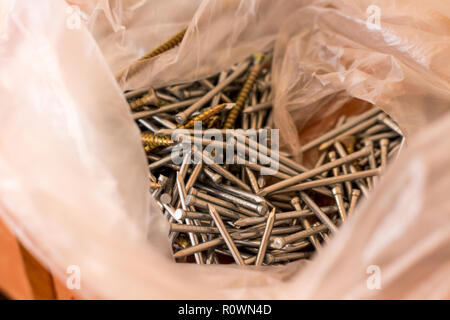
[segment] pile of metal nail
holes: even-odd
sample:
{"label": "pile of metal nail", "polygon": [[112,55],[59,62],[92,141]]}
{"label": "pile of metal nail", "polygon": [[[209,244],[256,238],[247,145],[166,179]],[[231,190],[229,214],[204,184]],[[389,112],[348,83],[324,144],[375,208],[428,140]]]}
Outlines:
{"label": "pile of metal nail", "polygon": [[[255,55],[216,75],[190,83],[177,84],[161,88],[129,92],[125,94],[142,133],[142,140],[149,162],[150,190],[168,221],[175,257],[179,261],[194,261],[199,264],[236,263],[240,265],[274,265],[308,258],[321,247],[353,211],[360,195],[367,196],[389,158],[396,154],[402,144],[403,136],[395,122],[377,107],[357,116],[340,118],[335,128],[303,146],[303,153],[315,149],[319,151],[318,161],[312,169],[298,164],[282,151],[272,155],[270,148],[237,132],[231,137],[233,143],[208,139],[203,134],[207,129],[216,128],[220,132],[233,128],[258,130],[272,128],[272,105],[270,53]],[[244,154],[237,152],[235,158],[249,158],[233,164],[219,164],[207,147],[214,144],[241,150]],[[175,164],[172,157],[174,151],[181,152],[181,145],[193,141],[199,143],[184,150],[181,163]],[[202,125],[200,132],[192,129],[199,121]],[[275,161],[278,165],[277,170],[270,169]],[[182,129],[182,134],[173,134]]]}

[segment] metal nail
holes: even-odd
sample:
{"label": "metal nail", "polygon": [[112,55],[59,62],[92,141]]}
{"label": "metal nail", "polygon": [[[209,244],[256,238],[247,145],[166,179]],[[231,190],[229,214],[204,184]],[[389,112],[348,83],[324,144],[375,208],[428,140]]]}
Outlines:
{"label": "metal nail", "polygon": [[244,62],[226,79],[218,84],[211,90],[205,95],[201,98],[195,103],[183,111],[178,113],[175,117],[176,121],[181,124],[185,122],[192,113],[198,110],[202,107],[224,88],[239,77],[248,67],[248,62]]}
{"label": "metal nail", "polygon": [[336,233],[337,232],[337,228],[336,226],[320,208],[306,193],[302,192],[301,191],[300,195],[302,199],[310,209],[314,212],[317,217],[323,224],[327,226],[327,227],[332,233]]}
{"label": "metal nail", "polygon": [[266,226],[261,242],[255,263],[256,266],[260,266],[262,263],[266,254],[269,238],[271,235],[272,230],[275,219],[275,209],[273,209],[269,214],[267,219]]}
{"label": "metal nail", "polygon": [[245,264],[236,246],[233,241],[217,211],[216,212],[215,206],[208,204],[208,208],[209,212],[210,213],[226,244],[228,248],[231,252],[235,261],[238,265],[245,265]]}

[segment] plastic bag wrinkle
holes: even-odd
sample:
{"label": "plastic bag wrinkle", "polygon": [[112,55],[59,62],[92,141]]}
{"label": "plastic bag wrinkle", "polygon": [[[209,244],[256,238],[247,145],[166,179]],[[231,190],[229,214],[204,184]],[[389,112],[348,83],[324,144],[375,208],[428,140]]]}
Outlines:
{"label": "plastic bag wrinkle", "polygon": [[[0,61],[7,61],[0,70],[0,101],[6,101],[8,107],[0,110],[0,215],[24,245],[65,282],[67,265],[79,265],[82,277],[81,297],[170,299],[365,298],[449,298],[449,204],[446,192],[449,188],[449,147],[450,119],[447,115],[449,101],[448,68],[443,57],[448,55],[448,34],[443,31],[449,16],[448,4],[437,1],[336,1],[331,2],[313,1],[224,1],[178,2],[178,10],[172,10],[172,2],[153,2],[155,12],[143,2],[132,1],[92,3],[88,1],[76,1],[85,6],[91,23],[79,30],[66,29],[66,6],[61,2],[43,0],[34,6],[23,0],[16,0],[6,22],[8,35],[0,44]],[[379,184],[332,240],[313,260],[274,268],[239,268],[235,266],[202,266],[175,263],[170,255],[166,222],[148,192],[147,167],[137,128],[131,117],[121,90],[189,81],[218,72],[254,52],[275,44],[274,62],[275,119],[294,132],[287,141],[300,148],[299,133],[307,115],[322,128],[333,123],[332,117],[346,108],[365,109],[367,101],[377,103],[396,119],[402,127],[417,134],[408,138],[408,148],[382,177]],[[192,18],[187,35],[181,46],[148,62],[143,73],[117,85],[112,75],[117,71],[189,22]],[[382,27],[408,41],[397,46],[364,29],[366,9],[372,2],[382,8]],[[380,266],[382,281],[382,290],[369,290],[367,267]],[[419,204],[407,219],[398,199],[418,198]],[[57,65],[46,69],[49,60],[37,61],[32,68],[25,68],[30,60],[45,57],[44,51],[57,58]],[[417,37],[406,37],[425,25],[434,38],[419,32]],[[390,242],[380,243],[377,234],[392,234]],[[152,23],[168,34],[150,34]],[[423,171],[423,180],[417,180],[413,171],[419,166]],[[35,54],[40,42],[47,43],[46,49]],[[401,51],[410,46],[416,50],[414,55]]]}

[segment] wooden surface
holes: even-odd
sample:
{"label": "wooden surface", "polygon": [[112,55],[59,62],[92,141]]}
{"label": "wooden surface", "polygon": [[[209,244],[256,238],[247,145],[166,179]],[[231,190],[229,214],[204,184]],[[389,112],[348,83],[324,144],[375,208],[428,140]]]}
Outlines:
{"label": "wooden surface", "polygon": [[29,300],[33,299],[40,300],[44,299],[49,300],[59,299],[64,300],[77,299],[72,291],[68,289],[49,272],[47,268],[37,261],[33,255],[25,248],[20,243],[12,232],[8,229],[4,223],[0,220],[0,290],[11,299],[24,299]]}

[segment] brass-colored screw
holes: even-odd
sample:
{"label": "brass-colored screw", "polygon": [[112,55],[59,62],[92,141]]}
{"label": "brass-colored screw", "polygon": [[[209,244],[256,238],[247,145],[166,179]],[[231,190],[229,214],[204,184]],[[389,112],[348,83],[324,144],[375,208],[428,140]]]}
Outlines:
{"label": "brass-colored screw", "polygon": [[207,127],[208,129],[216,127],[219,123],[220,119],[220,116],[219,115],[215,115],[213,116],[209,119],[209,120],[207,124]]}
{"label": "brass-colored screw", "polygon": [[215,115],[224,109],[228,104],[224,103],[225,104],[220,104],[214,107],[210,108],[206,111],[198,115],[183,125],[179,125],[178,128],[182,129],[186,129],[193,128],[196,121],[202,121],[206,120]]}
{"label": "brass-colored screw", "polygon": [[162,44],[157,47],[138,59],[133,63],[131,65],[126,67],[119,72],[115,75],[116,79],[119,79],[125,76],[125,75],[129,77],[143,70],[138,67],[134,67],[135,64],[149,59],[156,56],[177,46],[182,40],[188,28],[186,27],[175,35],[170,38]]}
{"label": "brass-colored screw", "polygon": [[[356,138],[355,136],[347,136],[340,140],[344,145],[348,154],[354,153],[355,152]],[[358,160],[354,160],[352,164],[356,169],[357,171],[361,171],[361,166],[360,168]]]}
{"label": "brass-colored screw", "polygon": [[164,147],[170,146],[174,144],[174,141],[168,136],[158,136],[152,133],[146,132],[142,132],[141,135],[141,139],[145,149],[147,152],[159,147],[165,146]]}
{"label": "brass-colored screw", "polygon": [[161,184],[151,181],[149,183],[150,189],[152,189],[161,188],[162,186]]}
{"label": "brass-colored screw", "polygon": [[236,104],[229,113],[225,122],[224,127],[226,129],[231,129],[233,128],[237,118],[241,112],[246,101],[249,93],[253,86],[262,68],[262,61],[264,57],[263,53],[258,53],[254,55],[255,60],[254,64],[239,94],[237,99]]}
{"label": "brass-colored screw", "polygon": [[132,111],[133,110],[139,108],[146,105],[152,105],[159,106],[161,103],[154,89],[150,88],[148,92],[139,98],[134,100],[129,103],[129,105]]}
{"label": "brass-colored screw", "polygon": [[180,31],[176,34],[160,45],[146,54],[137,60],[140,61],[147,60],[173,48],[180,44],[183,39],[185,34],[187,30],[187,26]]}
{"label": "brass-colored screw", "polygon": [[176,238],[175,243],[177,244],[182,248],[184,249],[189,247],[190,246],[190,242],[189,241],[184,234],[181,234]]}
{"label": "brass-colored screw", "polygon": [[355,136],[348,136],[341,139],[340,140],[341,143],[343,143],[346,149],[348,154],[355,152],[355,148],[356,140]]}

